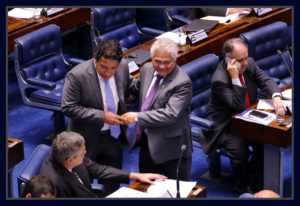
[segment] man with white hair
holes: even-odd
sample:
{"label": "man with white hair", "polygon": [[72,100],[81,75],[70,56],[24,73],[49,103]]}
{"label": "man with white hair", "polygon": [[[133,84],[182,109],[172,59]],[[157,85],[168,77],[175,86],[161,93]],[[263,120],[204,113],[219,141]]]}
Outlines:
{"label": "man with white hair", "polygon": [[192,147],[192,142],[190,132],[190,106],[192,95],[192,82],[188,76],[176,63],[176,59],[178,55],[178,45],[169,39],[162,38],[155,41],[152,45],[150,51],[152,59],[152,63],[146,63],[142,69],[139,77],[135,85],[139,93],[139,112],[131,112],[121,115],[127,119],[127,124],[136,123],[136,128],[132,144],[132,149],[140,145],[139,164],[139,168],[140,172],[150,172],[163,174],[169,178],[176,179],[177,166],[183,149],[184,150],[181,165],[179,169],[179,180],[190,180],[192,157],[191,159]]}

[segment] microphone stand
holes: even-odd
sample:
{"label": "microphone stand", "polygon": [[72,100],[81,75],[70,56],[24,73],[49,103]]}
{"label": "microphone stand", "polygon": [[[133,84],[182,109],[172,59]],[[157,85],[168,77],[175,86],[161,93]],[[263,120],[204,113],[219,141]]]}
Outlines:
{"label": "microphone stand", "polygon": [[277,53],[280,55],[284,62],[287,67],[288,70],[291,76],[292,76],[291,68],[290,67],[283,56],[283,54],[281,50],[277,50]]}
{"label": "microphone stand", "polygon": [[177,189],[176,198],[180,198],[180,194],[179,179],[179,168],[183,154],[184,150],[185,152],[186,146],[187,145],[182,145],[181,148],[181,154],[177,167],[176,181],[176,185]]}

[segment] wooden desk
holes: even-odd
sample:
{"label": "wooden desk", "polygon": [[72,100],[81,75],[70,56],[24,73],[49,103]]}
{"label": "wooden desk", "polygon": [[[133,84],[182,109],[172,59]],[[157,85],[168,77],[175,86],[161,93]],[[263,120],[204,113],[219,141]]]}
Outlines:
{"label": "wooden desk", "polygon": [[[283,192],[283,156],[285,151],[291,149],[292,135],[292,127],[285,127],[289,124],[292,123],[292,119],[291,115],[285,115],[286,123],[278,123],[274,121],[268,125],[262,125],[251,122],[248,122],[240,119],[236,119],[234,114],[232,119],[231,126],[231,133],[255,141],[264,143],[264,189],[268,189],[278,193],[282,198]],[[256,104],[251,107],[256,108]]]}
{"label": "wooden desk", "polygon": [[12,174],[14,166],[23,160],[24,160],[24,150],[23,141],[11,138],[8,138],[8,178],[7,182],[8,188],[8,196],[11,197],[12,197],[13,191]]}
{"label": "wooden desk", "polygon": [[22,19],[18,18],[8,17],[8,53],[12,52],[14,48],[14,39],[18,37],[22,36],[35,30],[50,24],[55,24],[59,26],[61,31],[67,30],[84,23],[90,20],[90,8],[65,8],[65,10],[54,15],[49,17],[42,16],[42,22],[35,21],[33,18],[29,19]]}
{"label": "wooden desk", "polygon": [[[196,185],[190,193],[188,197],[189,198],[199,198],[206,197],[206,187],[202,186]],[[150,185],[149,184],[136,181],[137,182],[135,182],[129,186],[129,188],[137,190],[143,192],[147,191],[147,190]]]}
{"label": "wooden desk", "polygon": [[[282,21],[290,25],[292,24],[292,8],[274,8],[272,12],[261,17],[250,16],[246,16],[238,20],[226,25],[220,24],[214,29],[208,33],[208,37],[197,44],[192,46],[188,45],[187,48],[189,48],[187,51],[179,53],[177,60],[177,65],[181,66],[207,54],[212,53],[218,56],[221,52],[222,47],[225,41],[231,38],[236,38],[241,34],[272,23],[278,21]],[[151,46],[155,39],[153,39],[143,44],[124,52],[124,56],[136,49],[149,50]],[[139,75],[139,71],[137,71],[132,74],[135,78]]]}

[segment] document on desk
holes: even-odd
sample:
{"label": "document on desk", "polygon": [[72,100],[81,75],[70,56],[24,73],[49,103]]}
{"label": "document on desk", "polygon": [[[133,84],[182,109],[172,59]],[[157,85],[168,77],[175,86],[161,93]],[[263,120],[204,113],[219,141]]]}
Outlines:
{"label": "document on desk", "polygon": [[[165,181],[157,180],[156,180],[154,185],[151,185],[148,189],[148,195],[154,197],[156,196],[161,197],[166,191],[171,194],[169,195],[174,198],[176,197],[177,190],[176,189],[176,180],[172,179],[166,179]],[[196,182],[188,181],[179,181],[180,191],[180,193],[181,197],[186,198],[187,198],[190,193],[195,185],[196,185]]]}
{"label": "document on desk", "polygon": [[12,9],[12,10],[8,12],[8,16],[16,18],[21,18],[28,19],[33,17],[34,15],[34,8],[16,8]]}
{"label": "document on desk", "polygon": [[143,192],[133,189],[126,187],[121,187],[121,188],[111,194],[106,197],[107,198],[143,198],[148,197],[148,194],[144,192]]}
{"label": "document on desk", "polygon": [[[257,109],[272,110],[274,110],[273,101],[272,99],[260,99],[257,106]],[[289,100],[282,100],[283,104],[287,107],[291,105],[291,101]]]}
{"label": "document on desk", "polygon": [[[257,123],[258,124],[267,125],[269,124],[276,119],[276,114],[268,112],[261,111],[250,108],[244,111],[236,116],[237,119],[241,119],[245,121]],[[253,115],[252,111],[259,111],[257,112],[262,113],[266,116],[262,117],[259,117],[255,115]]]}
{"label": "document on desk", "polygon": [[200,19],[205,20],[210,20],[219,21],[219,23],[224,24],[228,24],[233,22],[239,19],[240,17],[239,13],[235,13],[237,14],[231,14],[224,17],[218,16],[206,16]]}
{"label": "document on desk", "polygon": [[156,37],[156,39],[165,38],[167,38],[172,40],[177,44],[179,44],[179,33],[171,32],[166,32],[162,34],[161,35]]}
{"label": "document on desk", "polygon": [[291,100],[292,98],[292,89],[288,89],[282,92],[281,93],[283,97],[283,99]]}

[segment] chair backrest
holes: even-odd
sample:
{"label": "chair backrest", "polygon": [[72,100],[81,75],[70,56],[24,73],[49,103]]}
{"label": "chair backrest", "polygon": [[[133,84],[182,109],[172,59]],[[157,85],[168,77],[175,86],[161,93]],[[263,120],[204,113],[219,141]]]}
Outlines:
{"label": "chair backrest", "polygon": [[130,48],[134,46],[139,44],[140,36],[135,20],[136,12],[136,8],[91,8],[91,32],[93,44],[93,49],[95,52],[97,43],[102,40],[110,39],[114,39],[118,41],[123,48]]}
{"label": "chair backrest", "polygon": [[25,82],[29,78],[34,78],[44,80],[52,81],[56,81],[64,77],[66,73],[66,67],[61,52],[62,39],[60,30],[57,25],[51,24],[18,38],[14,40],[15,42],[15,67],[17,75],[20,74]]}
{"label": "chair backrest", "polygon": [[35,148],[25,163],[19,174],[17,178],[18,182],[18,187],[19,195],[20,197],[24,189],[26,183],[35,176],[39,173],[40,168],[42,165],[44,160],[48,154],[51,150],[51,147],[42,143]]}
{"label": "chair backrest", "polygon": [[165,19],[167,26],[168,30],[171,30],[181,26],[183,26],[176,23],[178,22],[176,22],[171,18],[175,15],[186,17],[187,12],[185,11],[188,9],[184,8],[166,8],[165,11]]}
{"label": "chair backrest", "polygon": [[[286,81],[291,81],[290,68],[292,68],[292,64],[290,56],[288,49],[289,39],[288,26],[283,22],[277,22],[261,27],[257,29],[241,34],[241,38],[245,41],[248,46],[248,50],[249,56],[254,58],[259,67],[265,71],[269,76],[283,80],[281,83],[285,84]],[[281,51],[285,60],[279,55],[280,51]],[[289,66],[289,69],[286,64],[286,62]]]}
{"label": "chair backrest", "polygon": [[186,64],[181,67],[189,76],[193,84],[193,95],[191,105],[191,114],[201,117],[205,117],[206,115],[208,105],[210,96],[210,84],[211,78],[214,72],[218,65],[219,61],[218,57],[216,55],[212,54],[208,54],[206,55],[201,57]]}

